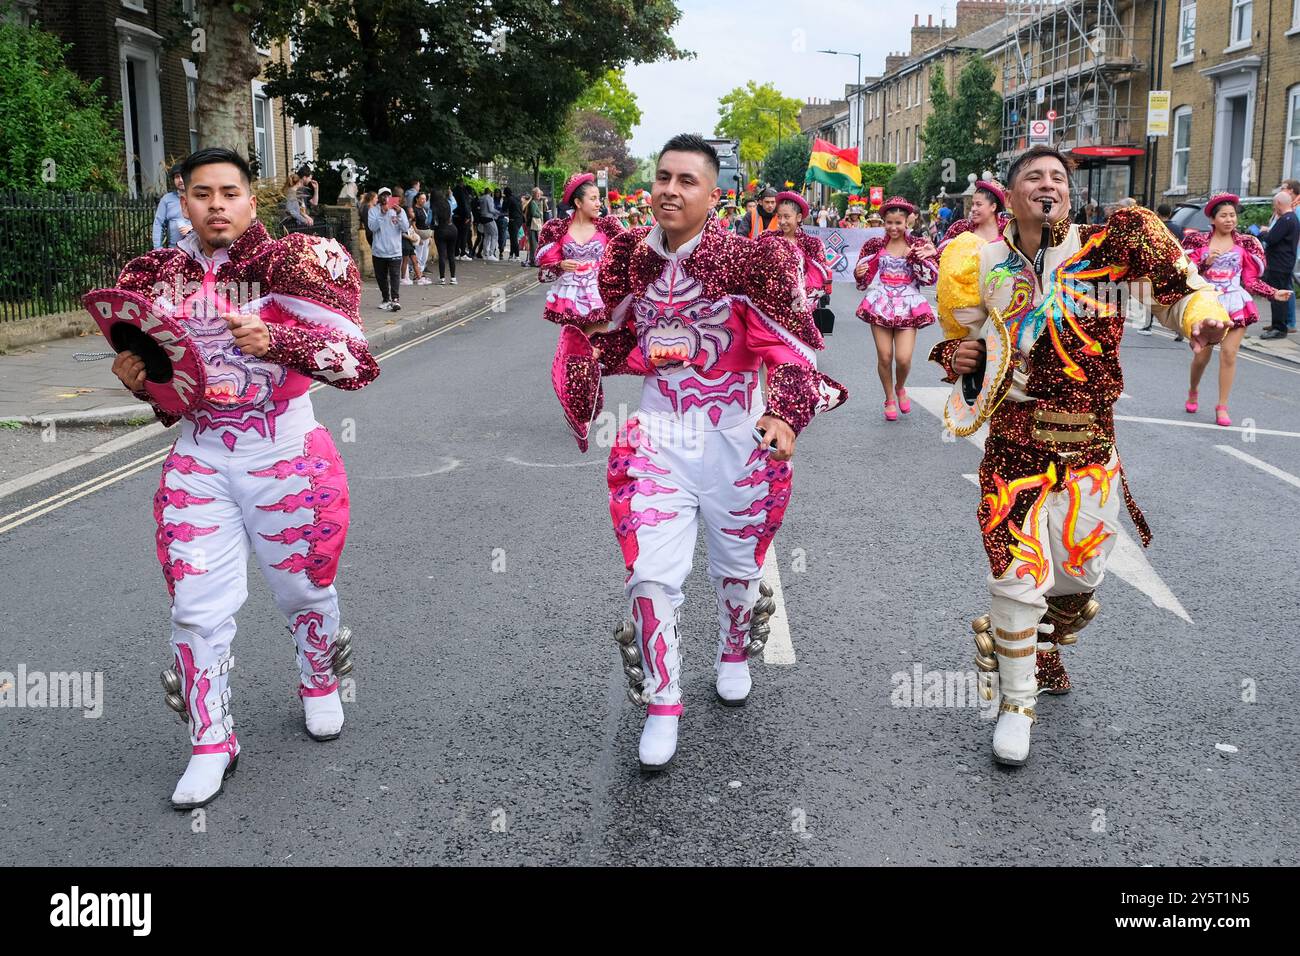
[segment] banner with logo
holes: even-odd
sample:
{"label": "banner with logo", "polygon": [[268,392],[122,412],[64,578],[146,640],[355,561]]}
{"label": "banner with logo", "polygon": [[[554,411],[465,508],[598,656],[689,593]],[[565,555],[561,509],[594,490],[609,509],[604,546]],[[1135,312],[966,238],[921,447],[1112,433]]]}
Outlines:
{"label": "banner with logo", "polygon": [[859,228],[816,227],[803,227],[805,232],[818,238],[822,241],[826,256],[827,263],[831,271],[833,281],[837,283],[855,283],[853,272],[857,263],[858,255],[864,243],[872,237],[883,237],[886,231],[881,227]]}

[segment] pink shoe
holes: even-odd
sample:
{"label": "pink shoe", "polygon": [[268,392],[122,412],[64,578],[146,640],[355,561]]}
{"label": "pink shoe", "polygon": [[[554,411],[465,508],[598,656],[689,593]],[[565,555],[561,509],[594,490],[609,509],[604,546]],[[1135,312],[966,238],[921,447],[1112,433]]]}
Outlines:
{"label": "pink shoe", "polygon": [[1232,425],[1232,421],[1228,415],[1227,409],[1227,405],[1215,405],[1216,419],[1216,424],[1225,427]]}
{"label": "pink shoe", "polygon": [[1196,390],[1189,390],[1188,397],[1185,407],[1185,410],[1190,414],[1194,414],[1198,409],[1198,402],[1197,400],[1198,394]]}
{"label": "pink shoe", "polygon": [[896,391],[899,411],[904,414],[910,413],[911,408],[910,400],[906,393],[905,389],[900,387]]}
{"label": "pink shoe", "polygon": [[884,401],[884,418],[888,421],[896,421],[898,418],[897,403],[893,401]]}

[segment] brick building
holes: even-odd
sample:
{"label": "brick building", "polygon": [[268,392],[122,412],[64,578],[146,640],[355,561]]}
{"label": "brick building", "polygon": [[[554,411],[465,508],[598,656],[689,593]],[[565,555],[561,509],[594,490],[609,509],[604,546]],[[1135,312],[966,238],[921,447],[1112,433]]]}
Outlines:
{"label": "brick building", "polygon": [[1146,169],[1146,110],[1152,52],[1152,24],[1157,0],[1014,0],[1008,3],[1007,39],[989,52],[995,71],[1002,75],[1003,137],[998,163],[1004,171],[1014,156],[1029,146],[1032,121],[1051,120],[1050,144],[1070,153],[1079,166],[1071,192],[1076,206],[1091,202],[1103,207],[1133,194],[1141,195]]}
{"label": "brick building", "polygon": [[[166,188],[166,172],[170,165],[199,146],[195,108],[198,86],[196,65],[188,59],[190,22],[195,10],[195,0],[182,0],[179,13],[171,0],[16,0],[16,14],[21,22],[38,25],[72,46],[66,55],[68,66],[86,81],[101,80],[101,92],[115,108],[115,125],[122,134],[125,180],[132,195],[157,195]],[[252,82],[254,128],[247,133],[264,176],[284,177],[298,158],[312,159],[316,156],[317,136],[313,129],[296,127],[284,112],[280,100],[268,100],[262,93],[261,80]],[[259,52],[265,63],[289,55],[286,45]]]}
{"label": "brick building", "polygon": [[954,91],[960,71],[970,55],[979,55],[1001,42],[1005,34],[1006,3],[1001,0],[960,0],[956,5],[956,22],[950,26],[944,17],[935,25],[932,14],[923,25],[918,14],[913,21],[910,50],[886,55],[883,73],[877,80],[863,84],[864,134],[863,162],[890,162],[902,167],[917,162],[921,157],[924,146],[922,137],[926,119],[932,111],[930,100],[931,77],[937,70],[941,73],[949,91]]}
{"label": "brick building", "polygon": [[1284,178],[1300,178],[1300,0],[1167,0],[1163,43],[1163,87],[1170,91],[1170,135],[1157,141],[1155,165],[1155,197],[1200,197],[1224,189],[1243,195],[1270,193]]}

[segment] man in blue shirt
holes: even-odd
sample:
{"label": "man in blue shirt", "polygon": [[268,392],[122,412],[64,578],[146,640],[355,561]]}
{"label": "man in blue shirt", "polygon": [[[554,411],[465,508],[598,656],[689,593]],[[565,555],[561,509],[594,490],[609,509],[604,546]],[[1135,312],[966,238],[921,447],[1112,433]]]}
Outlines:
{"label": "man in blue shirt", "polygon": [[184,188],[184,181],[177,166],[171,170],[174,191],[166,193],[159,201],[152,227],[152,243],[155,250],[166,245],[174,248],[179,244],[180,239],[191,231],[191,222],[182,214],[180,196]]}

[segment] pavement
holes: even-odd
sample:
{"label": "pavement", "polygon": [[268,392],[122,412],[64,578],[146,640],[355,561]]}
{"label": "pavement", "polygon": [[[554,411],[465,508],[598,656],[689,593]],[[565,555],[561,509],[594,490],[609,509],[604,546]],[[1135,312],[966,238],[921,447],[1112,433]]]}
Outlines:
{"label": "pavement", "polygon": [[[164,704],[156,673],[168,662],[168,597],[157,564],[151,503],[170,429],[8,494],[0,490],[0,578],[13,596],[0,620],[0,672],[100,674],[100,705],[0,707],[5,770],[0,779],[0,857],[12,865],[612,864],[617,865],[1293,865],[1300,861],[1300,793],[1295,786],[1294,716],[1300,702],[1293,518],[1300,503],[1300,367],[1243,352],[1233,397],[1234,429],[1215,427],[1209,391],[1197,416],[1182,411],[1190,350],[1163,335],[1124,337],[1125,393],[1116,406],[1118,441],[1133,491],[1157,535],[1145,552],[1127,520],[1099,596],[1103,611],[1065,654],[1075,691],[1040,701],[1032,760],[1022,769],[995,766],[988,751],[993,722],[960,690],[973,674],[969,620],[987,610],[986,563],[975,521],[979,447],[945,439],[936,413],[947,390],[924,357],[939,330],[921,332],[912,380],[913,412],[885,423],[869,330],[851,316],[858,294],[836,292],[837,327],[818,363],[853,393],[846,406],[816,421],[798,438],[793,498],[771,550],[789,653],[763,655],[747,707],[719,707],[710,682],[717,618],[700,548],[682,606],[685,711],[679,756],[664,774],[643,776],[634,759],[642,716],[629,704],[610,628],[623,618],[624,563],[609,523],[602,430],[585,456],[569,436],[548,381],[556,330],[540,320],[540,286],[511,298],[504,312],[454,322],[381,356],[382,376],[362,392],[315,391],[316,418],[340,436],[354,510],[337,586],[357,651],[343,737],[319,744],[304,735],[289,636],[255,567],[234,645],[233,710],[244,754],[223,795],[200,815],[175,813],[166,801],[189,752],[184,730]],[[637,408],[639,380],[608,379],[605,414],[615,418]]]}
{"label": "pavement", "polygon": [[[51,423],[62,426],[136,425],[154,419],[148,407],[128,394],[111,371],[111,349],[98,331],[0,353],[0,422],[45,426]],[[536,269],[522,269],[519,263],[489,263],[479,260],[457,263],[458,286],[436,284],[436,264],[430,262],[434,286],[402,286],[400,298],[403,310],[395,315],[378,309],[382,298],[374,282],[363,283],[360,316],[373,349],[394,344],[494,300],[536,280]]]}

